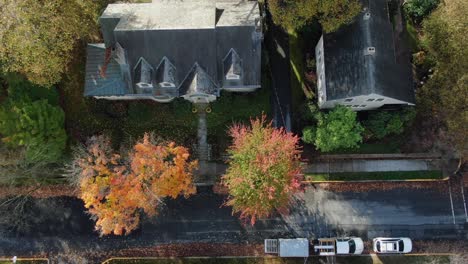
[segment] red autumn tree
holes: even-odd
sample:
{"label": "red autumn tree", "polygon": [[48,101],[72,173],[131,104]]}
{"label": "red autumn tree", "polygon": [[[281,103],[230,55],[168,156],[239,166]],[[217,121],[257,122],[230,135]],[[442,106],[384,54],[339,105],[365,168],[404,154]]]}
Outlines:
{"label": "red autumn tree", "polygon": [[240,213],[240,218],[244,220],[250,220],[252,226],[258,218],[268,216],[276,210],[284,211],[290,203],[293,194],[300,190],[302,177],[300,159],[299,138],[291,133],[286,132],[283,128],[278,129],[273,127],[271,122],[266,123],[266,116],[252,120],[249,126],[238,124],[233,125],[230,129],[230,136],[234,139],[229,151],[230,156],[229,165],[226,173],[222,178],[222,184],[228,189],[229,195],[225,205],[233,206],[233,213]]}
{"label": "red autumn tree", "polygon": [[144,138],[135,144],[133,152],[128,155],[128,159],[123,159],[120,155],[113,153],[108,139],[102,136],[91,138],[87,147],[77,159],[76,163],[80,169],[79,181],[82,199],[88,211],[96,221],[96,228],[101,235],[114,234],[118,235],[127,234],[137,228],[140,222],[140,214],[144,212],[151,217],[157,213],[157,208],[165,197],[176,198],[180,195],[187,197],[195,192],[195,188],[192,183],[192,171],[198,166],[196,161],[189,162],[189,153],[186,148],[178,146],[174,143],[158,144],[146,133]]}

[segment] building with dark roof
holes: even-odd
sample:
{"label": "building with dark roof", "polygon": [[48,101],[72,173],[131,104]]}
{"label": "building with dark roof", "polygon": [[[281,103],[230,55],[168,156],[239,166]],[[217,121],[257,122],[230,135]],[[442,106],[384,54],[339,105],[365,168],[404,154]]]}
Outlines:
{"label": "building with dark roof", "polygon": [[216,100],[222,90],[237,92],[251,92],[261,87],[261,44],[263,36],[261,29],[261,17],[257,1],[229,0],[154,1],[153,3],[125,4],[109,4],[99,19],[105,43],[88,45],[87,52],[86,77],[84,96],[117,100],[142,99],[150,99],[160,102],[169,102],[179,96],[193,102],[210,102]]}
{"label": "building with dark roof", "polygon": [[363,10],[350,25],[344,26],[336,32],[322,35],[315,49],[316,54],[318,106],[323,109],[333,108],[337,103],[355,110],[371,110],[387,105],[414,105],[415,99],[412,77],[411,66],[409,58],[397,61],[395,49],[393,28],[389,18],[387,0],[361,0]]}

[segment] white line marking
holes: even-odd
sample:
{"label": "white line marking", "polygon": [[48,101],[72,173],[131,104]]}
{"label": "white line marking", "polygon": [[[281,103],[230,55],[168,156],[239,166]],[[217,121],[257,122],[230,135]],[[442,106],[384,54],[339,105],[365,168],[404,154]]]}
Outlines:
{"label": "white line marking", "polygon": [[460,187],[461,185],[461,190],[463,201],[464,208],[465,214],[466,222],[468,222],[468,215],[466,203],[464,192],[463,178],[461,181]]}
{"label": "white line marking", "polygon": [[451,185],[450,180],[448,181],[449,187],[449,194],[451,205],[452,214],[453,218],[453,223],[455,226],[456,222],[455,219],[455,215],[453,201],[451,191]]}

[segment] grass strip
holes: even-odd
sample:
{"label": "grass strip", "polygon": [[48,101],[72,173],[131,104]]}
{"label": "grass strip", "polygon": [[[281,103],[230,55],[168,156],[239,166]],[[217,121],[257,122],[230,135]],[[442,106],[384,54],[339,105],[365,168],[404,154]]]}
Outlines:
{"label": "grass strip", "polygon": [[410,180],[433,179],[443,179],[443,173],[439,170],[431,170],[429,171],[398,171],[376,172],[356,172],[334,173],[324,173],[306,174],[305,176],[306,180],[313,181],[355,181],[374,180],[378,181],[393,180]]}

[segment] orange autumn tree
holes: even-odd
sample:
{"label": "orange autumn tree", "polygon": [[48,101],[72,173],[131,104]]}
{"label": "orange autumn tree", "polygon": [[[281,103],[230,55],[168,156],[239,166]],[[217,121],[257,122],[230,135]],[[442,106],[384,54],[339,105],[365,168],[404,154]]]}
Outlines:
{"label": "orange autumn tree", "polygon": [[240,213],[240,219],[249,220],[253,226],[257,218],[266,217],[275,211],[284,212],[292,200],[292,195],[301,190],[301,184],[302,179],[300,157],[299,138],[291,133],[287,132],[282,128],[273,128],[271,122],[266,122],[266,116],[252,120],[250,125],[236,124],[230,128],[230,135],[234,140],[228,151],[231,156],[226,174],[222,178],[222,183],[228,190],[229,195],[225,205],[233,206],[233,213]]}
{"label": "orange autumn tree", "polygon": [[143,212],[150,216],[156,215],[158,207],[166,197],[176,198],[180,195],[188,196],[196,192],[192,182],[192,172],[197,166],[197,161],[189,161],[189,150],[174,143],[157,143],[152,136],[146,133],[142,140],[135,144],[131,153],[125,159],[113,152],[108,138],[101,136],[90,138],[86,148],[76,159],[76,163],[80,169],[79,184],[81,192],[80,196],[92,217],[96,222],[96,229],[101,235],[114,234],[119,235],[128,234],[139,226],[141,213]]}

